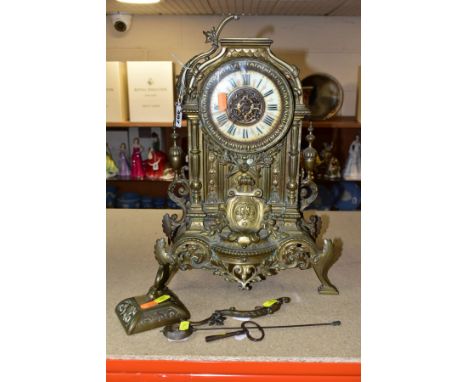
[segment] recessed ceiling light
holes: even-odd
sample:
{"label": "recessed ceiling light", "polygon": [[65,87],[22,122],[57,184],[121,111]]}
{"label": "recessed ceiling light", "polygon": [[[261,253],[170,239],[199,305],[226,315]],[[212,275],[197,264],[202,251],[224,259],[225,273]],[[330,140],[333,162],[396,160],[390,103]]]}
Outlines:
{"label": "recessed ceiling light", "polygon": [[122,3],[139,4],[155,4],[160,2],[162,0],[117,0],[117,1]]}

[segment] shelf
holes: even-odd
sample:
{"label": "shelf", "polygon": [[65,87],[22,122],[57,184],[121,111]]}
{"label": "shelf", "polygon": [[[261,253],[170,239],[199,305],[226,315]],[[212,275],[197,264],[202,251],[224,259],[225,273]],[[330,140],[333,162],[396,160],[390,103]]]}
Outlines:
{"label": "shelf", "polygon": [[313,180],[315,181],[313,182],[318,183],[331,183],[348,182],[356,182],[360,183],[362,181],[360,180],[353,180],[345,179],[341,178],[337,180],[323,179],[317,179],[317,178]]}
{"label": "shelf", "polygon": [[[308,127],[310,122],[313,124],[314,128],[361,128],[361,123],[354,118],[356,117],[337,117],[329,120],[321,121],[304,121],[304,127]],[[123,129],[121,128],[152,127],[157,127],[170,128],[173,126],[172,122],[134,122],[125,121],[121,122],[106,122],[106,127],[108,128]],[[183,119],[182,127],[187,127],[187,121]]]}
{"label": "shelf", "polygon": [[106,182],[119,182],[132,183],[130,182],[139,183],[169,183],[173,181],[171,180],[156,180],[144,179],[140,180],[136,179],[128,179],[112,178],[108,178],[107,177]]}
{"label": "shelf", "polygon": [[147,180],[149,179],[140,180],[124,179],[115,178],[111,179],[106,179],[106,185],[116,187],[118,195],[128,192],[135,192],[141,195],[155,197],[166,197],[167,195],[168,189],[171,182],[162,180]]}
{"label": "shelf", "polygon": [[314,128],[356,128],[361,129],[361,123],[355,119],[352,115],[351,117],[341,117],[333,118],[329,120],[319,121],[304,121],[303,127],[308,128],[311,122]]}
{"label": "shelf", "polygon": [[[132,182],[141,183],[169,183],[173,181],[171,180],[155,180],[145,179],[141,180],[133,179],[108,178],[105,182],[123,182],[128,183]],[[336,180],[320,179],[314,179],[315,183],[336,183],[344,181],[347,182],[361,182],[361,180],[354,180],[340,179]]]}
{"label": "shelf", "polygon": [[[124,121],[120,122],[106,122],[106,127],[109,128],[114,128],[118,129],[125,128],[130,128],[135,127],[133,128],[142,127],[153,127],[172,128],[173,124],[172,122],[137,122]],[[183,119],[182,123],[182,127],[186,127],[187,125],[187,121]]]}

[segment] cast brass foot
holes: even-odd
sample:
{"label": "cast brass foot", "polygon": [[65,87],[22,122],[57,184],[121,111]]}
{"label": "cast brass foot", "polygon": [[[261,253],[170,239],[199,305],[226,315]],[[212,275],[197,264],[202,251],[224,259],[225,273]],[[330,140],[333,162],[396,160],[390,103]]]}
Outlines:
{"label": "cast brass foot", "polygon": [[146,294],[125,299],[117,304],[115,311],[119,319],[127,334],[132,334],[167,325],[190,318],[190,313],[174,293],[167,288],[167,285],[178,268],[174,258],[164,239],[160,239],[156,241],[154,255],[159,264],[159,267],[153,284]]}
{"label": "cast brass foot", "polygon": [[326,295],[335,295],[339,294],[338,290],[330,281],[328,277],[328,271],[335,261],[336,257],[333,250],[333,242],[329,239],[324,239],[324,246],[322,252],[316,255],[313,260],[312,263],[315,272],[321,283],[320,287],[318,289],[318,293]]}
{"label": "cast brass foot", "polygon": [[319,294],[326,295],[338,295],[339,293],[338,289],[334,286],[331,284],[326,285],[322,284],[322,285],[318,287],[318,290]]}
{"label": "cast brass foot", "polygon": [[154,251],[155,258],[159,264],[159,267],[155,279],[153,286],[149,290],[147,294],[148,298],[155,298],[158,294],[158,292],[164,290],[169,282],[171,278],[177,270],[176,262],[172,255],[172,252],[167,247],[166,241],[163,239],[158,239],[155,244]]}
{"label": "cast brass foot", "polygon": [[164,264],[159,266],[155,279],[154,283],[148,291],[147,294],[148,298],[156,298],[159,292],[167,288],[166,284],[167,284],[173,274],[177,270],[168,264]]}

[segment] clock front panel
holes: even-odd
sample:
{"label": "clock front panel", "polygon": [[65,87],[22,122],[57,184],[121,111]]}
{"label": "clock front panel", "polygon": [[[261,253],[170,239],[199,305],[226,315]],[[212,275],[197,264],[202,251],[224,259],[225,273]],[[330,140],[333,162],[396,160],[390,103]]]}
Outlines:
{"label": "clock front panel", "polygon": [[284,135],[288,129],[292,116],[293,101],[292,94],[287,81],[272,65],[259,60],[236,59],[225,63],[211,73],[202,87],[202,94],[200,98],[200,115],[204,129],[225,148],[239,152],[266,149],[278,142]]}

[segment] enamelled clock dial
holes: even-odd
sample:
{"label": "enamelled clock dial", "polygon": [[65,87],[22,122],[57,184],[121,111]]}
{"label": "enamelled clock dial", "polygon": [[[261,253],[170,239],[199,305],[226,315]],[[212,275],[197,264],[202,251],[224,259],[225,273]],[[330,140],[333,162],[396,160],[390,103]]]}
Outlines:
{"label": "enamelled clock dial", "polygon": [[200,114],[203,128],[218,142],[227,149],[241,152],[266,149],[274,145],[288,130],[292,117],[293,99],[289,84],[282,74],[271,65],[263,61],[242,59],[227,61],[212,72],[202,86],[202,94],[200,98]]}

